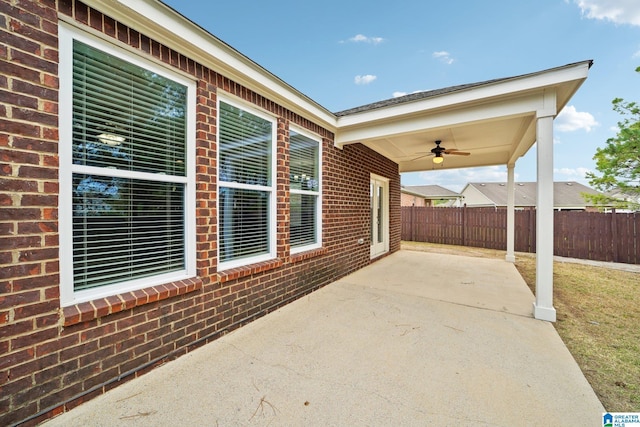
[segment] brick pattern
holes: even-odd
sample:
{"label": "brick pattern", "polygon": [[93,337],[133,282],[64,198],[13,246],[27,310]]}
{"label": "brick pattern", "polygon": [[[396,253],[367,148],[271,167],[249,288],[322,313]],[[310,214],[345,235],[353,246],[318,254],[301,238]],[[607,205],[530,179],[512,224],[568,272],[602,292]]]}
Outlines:
{"label": "brick pattern", "polygon": [[[191,350],[370,263],[368,244],[358,245],[357,239],[369,240],[369,178],[372,173],[390,178],[390,250],[397,251],[400,245],[400,185],[397,165],[358,144],[336,150],[332,133],[136,31],[74,0],[1,0],[0,5],[0,154],[0,417],[0,426],[21,423],[32,425],[71,408]],[[59,302],[58,197],[58,13],[68,17],[197,78],[196,139],[196,204],[197,277],[191,280],[114,296],[62,309]],[[216,96],[220,89],[277,115],[277,259],[228,271],[217,271]],[[323,137],[323,248],[307,252],[290,255],[288,220],[288,128],[292,122]]]}
{"label": "brick pattern", "polygon": [[406,207],[414,206],[418,207],[422,207],[427,206],[427,201],[426,203],[425,198],[416,196],[409,194],[401,193],[401,206]]}

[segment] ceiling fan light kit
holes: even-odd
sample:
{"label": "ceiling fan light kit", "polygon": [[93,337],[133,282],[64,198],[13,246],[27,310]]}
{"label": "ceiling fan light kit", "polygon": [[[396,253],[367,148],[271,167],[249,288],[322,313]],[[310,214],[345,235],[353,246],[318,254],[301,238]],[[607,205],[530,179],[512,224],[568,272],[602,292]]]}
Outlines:
{"label": "ceiling fan light kit", "polygon": [[433,164],[442,164],[444,160],[444,155],[457,155],[468,156],[471,154],[468,152],[464,152],[457,149],[448,149],[440,146],[442,140],[435,140],[436,147],[432,148],[428,154],[425,154],[411,160],[413,161],[418,160],[428,156],[434,156],[432,160]]}

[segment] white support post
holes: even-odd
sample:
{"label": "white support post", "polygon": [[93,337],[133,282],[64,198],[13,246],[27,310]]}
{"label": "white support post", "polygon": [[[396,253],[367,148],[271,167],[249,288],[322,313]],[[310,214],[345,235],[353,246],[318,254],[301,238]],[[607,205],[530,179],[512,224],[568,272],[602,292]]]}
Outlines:
{"label": "white support post", "polygon": [[[533,309],[535,318],[552,322],[556,321],[556,311],[553,305],[553,253],[554,219],[553,165],[553,120],[555,113],[555,94],[552,95],[554,106],[551,111],[538,111],[537,126],[537,176],[536,239],[536,298]],[[544,103],[547,104],[547,96]]]}
{"label": "white support post", "polygon": [[507,185],[507,236],[506,261],[514,263],[515,261],[515,252],[514,248],[515,244],[515,189],[514,174],[515,164],[512,163],[507,165],[508,178]]}

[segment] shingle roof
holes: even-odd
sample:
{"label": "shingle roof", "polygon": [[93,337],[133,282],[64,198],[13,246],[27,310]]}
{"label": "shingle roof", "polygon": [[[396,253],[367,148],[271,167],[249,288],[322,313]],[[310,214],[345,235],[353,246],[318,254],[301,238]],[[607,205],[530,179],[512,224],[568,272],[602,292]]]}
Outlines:
{"label": "shingle roof", "polygon": [[403,186],[401,190],[406,190],[417,195],[422,196],[426,198],[453,198],[460,197],[460,194],[445,188],[438,185],[421,185],[417,186]]}
{"label": "shingle roof", "polygon": [[394,105],[412,102],[470,89],[475,87],[484,86],[507,81],[512,80],[539,75],[547,72],[561,69],[588,62],[590,68],[593,61],[589,60],[570,64],[545,70],[516,76],[494,79],[481,82],[472,83],[459,85],[438,89],[418,92],[394,98],[384,100],[333,113],[335,116],[340,117]]}
{"label": "shingle roof", "polygon": [[[574,181],[563,181],[561,182],[554,182],[554,207],[560,208],[581,207],[590,206],[581,195],[582,193],[599,194],[596,190]],[[474,187],[489,199],[497,206],[507,206],[507,184],[499,182],[485,182],[483,183],[469,183],[468,186]],[[515,206],[536,206],[537,182],[517,182],[515,185]]]}

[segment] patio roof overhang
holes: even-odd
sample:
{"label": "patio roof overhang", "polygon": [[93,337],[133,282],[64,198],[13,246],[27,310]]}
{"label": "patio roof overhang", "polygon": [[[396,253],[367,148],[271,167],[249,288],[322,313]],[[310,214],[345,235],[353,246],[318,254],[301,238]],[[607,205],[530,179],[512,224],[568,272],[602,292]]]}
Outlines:
{"label": "patio roof overhang", "polygon": [[[401,172],[406,172],[496,165],[513,164],[530,149],[536,140],[536,118],[542,115],[556,116],[568,102],[586,78],[593,61],[583,61],[543,71],[520,76],[413,94],[337,113],[338,118],[335,145],[339,147],[354,143],[361,143],[397,163]],[[432,162],[432,156],[426,156],[434,146],[435,140],[440,140],[445,148],[471,152],[469,156],[446,155],[443,163],[436,165]]]}

